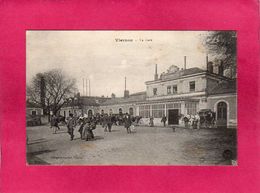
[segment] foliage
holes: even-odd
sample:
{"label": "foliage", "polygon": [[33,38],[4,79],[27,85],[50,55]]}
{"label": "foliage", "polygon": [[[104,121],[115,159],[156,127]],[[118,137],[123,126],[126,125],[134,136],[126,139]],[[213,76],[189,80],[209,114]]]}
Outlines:
{"label": "foliage", "polygon": [[236,32],[234,31],[211,31],[213,32],[208,32],[206,36],[203,39],[203,44],[210,55],[213,56],[214,60],[223,63],[224,70],[226,69],[230,69],[230,73],[229,76],[234,78],[235,76],[236,78],[236,63],[237,51]]}
{"label": "foliage", "polygon": [[27,89],[26,91],[27,97],[30,101],[35,103],[41,105],[42,108],[47,111],[47,112],[51,110],[56,114],[59,109],[63,106],[66,101],[66,99],[72,96],[76,93],[76,83],[75,79],[70,78],[63,73],[61,69],[54,69],[56,70],[51,70],[44,73],[39,73],[34,76],[30,84],[27,85]]}

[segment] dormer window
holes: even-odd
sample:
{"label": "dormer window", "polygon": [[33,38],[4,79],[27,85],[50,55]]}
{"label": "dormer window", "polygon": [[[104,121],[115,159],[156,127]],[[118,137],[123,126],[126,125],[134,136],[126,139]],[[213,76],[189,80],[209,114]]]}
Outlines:
{"label": "dormer window", "polygon": [[153,95],[156,96],[157,94],[157,88],[153,88]]}
{"label": "dormer window", "polygon": [[190,92],[194,92],[195,90],[195,81],[191,81],[190,83],[189,81],[190,91]]}

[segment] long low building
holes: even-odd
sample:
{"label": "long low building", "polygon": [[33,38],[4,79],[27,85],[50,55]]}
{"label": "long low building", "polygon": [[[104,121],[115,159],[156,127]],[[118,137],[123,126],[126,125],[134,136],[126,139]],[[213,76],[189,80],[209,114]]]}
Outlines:
{"label": "long low building", "polygon": [[[128,113],[135,116],[142,116],[144,123],[148,123],[150,118],[153,117],[155,125],[161,125],[161,118],[165,115],[167,118],[167,122],[174,125],[183,124],[179,118],[186,115],[196,115],[201,109],[210,109],[216,113],[216,124],[219,126],[236,127],[237,123],[237,103],[236,80],[223,76],[223,71],[219,70],[216,74],[211,70],[205,70],[198,68],[180,69],[176,66],[172,65],[166,72],[158,76],[157,71],[157,64],[153,80],[145,82],[146,86],[146,91],[132,94],[127,90],[124,91],[124,97],[118,97],[112,96],[111,98],[93,97],[81,97],[78,101],[82,100],[74,109],[79,109],[78,113],[92,114],[94,113],[121,114]],[[66,112],[65,108],[71,108],[71,104],[67,107],[60,110]]]}

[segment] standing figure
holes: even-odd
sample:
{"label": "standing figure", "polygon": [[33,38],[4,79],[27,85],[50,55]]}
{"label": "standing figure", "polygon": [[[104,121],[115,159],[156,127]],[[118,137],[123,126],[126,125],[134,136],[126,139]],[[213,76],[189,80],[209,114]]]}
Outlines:
{"label": "standing figure", "polygon": [[112,117],[110,114],[107,118],[107,123],[108,131],[111,132],[113,122],[112,121]]}
{"label": "standing figure", "polygon": [[165,115],[164,115],[161,120],[161,122],[163,122],[165,128],[166,124],[167,119]]}
{"label": "standing figure", "polygon": [[190,119],[189,120],[188,115],[186,115],[186,117],[185,115],[183,119],[185,126],[185,128],[188,128],[189,127],[189,123]]}
{"label": "standing figure", "polygon": [[153,117],[150,117],[150,122],[149,123],[150,127],[153,127],[154,125],[154,123],[153,119],[154,121]]}
{"label": "standing figure", "polygon": [[125,127],[127,131],[127,133],[131,133],[130,127],[132,122],[130,115],[129,116],[127,112],[126,115],[124,119],[125,125]]}
{"label": "standing figure", "polygon": [[107,131],[108,123],[107,125],[108,120],[108,116],[106,113],[103,119],[103,122],[104,132],[108,132]]}
{"label": "standing figure", "polygon": [[58,116],[57,118],[54,114],[51,119],[51,129],[53,126],[53,134],[56,134],[57,133],[57,129],[60,130],[60,128],[58,124],[59,123]]}
{"label": "standing figure", "polygon": [[86,123],[86,118],[84,118],[80,120],[80,127],[78,131],[80,134],[80,138],[83,139],[83,129]]}
{"label": "standing figure", "polygon": [[68,132],[71,137],[71,142],[74,138],[74,127],[76,126],[76,122],[73,116],[74,115],[70,113],[69,116],[67,124]]}

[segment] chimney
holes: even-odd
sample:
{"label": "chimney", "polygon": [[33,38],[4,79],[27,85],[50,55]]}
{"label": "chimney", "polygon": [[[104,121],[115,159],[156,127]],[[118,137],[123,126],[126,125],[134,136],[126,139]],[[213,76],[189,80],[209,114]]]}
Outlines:
{"label": "chimney", "polygon": [[224,71],[223,62],[224,61],[221,61],[219,66],[218,67],[218,74],[222,76],[223,76]]}
{"label": "chimney", "polygon": [[208,62],[207,65],[207,70],[209,73],[213,73],[213,62]]}
{"label": "chimney", "polygon": [[84,77],[83,80],[83,97],[85,93],[84,92],[84,87],[85,89],[84,82]]}
{"label": "chimney", "polygon": [[124,98],[128,98],[129,96],[129,92],[130,91],[126,90],[126,76],[125,78],[125,87],[124,94]]}
{"label": "chimney", "polygon": [[154,80],[158,80],[157,65],[156,63],[155,65],[155,71]]}
{"label": "chimney", "polygon": [[113,92],[111,95],[112,100],[113,99],[117,97],[116,96]]}
{"label": "chimney", "polygon": [[129,92],[130,91],[126,90],[124,92],[124,98],[128,98],[129,96]]}
{"label": "chimney", "polygon": [[184,70],[186,70],[186,56],[184,56]]}
{"label": "chimney", "polygon": [[89,81],[89,96],[91,96],[91,91],[90,78]]}

